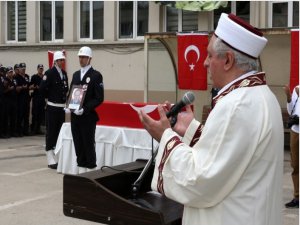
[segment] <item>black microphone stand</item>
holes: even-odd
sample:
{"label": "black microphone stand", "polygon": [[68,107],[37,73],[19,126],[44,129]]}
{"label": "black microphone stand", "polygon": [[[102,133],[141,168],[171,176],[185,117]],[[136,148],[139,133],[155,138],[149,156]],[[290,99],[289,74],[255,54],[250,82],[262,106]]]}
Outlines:
{"label": "black microphone stand", "polygon": [[[159,145],[157,147],[154,152],[153,149],[153,137],[152,139],[152,155],[150,159],[148,161],[141,173],[137,180],[133,183],[132,188],[132,195],[133,199],[137,199],[136,198],[140,189],[141,184],[144,178],[149,170],[150,167],[156,157],[157,153],[158,153]],[[176,114],[170,118],[170,124],[172,128],[174,127],[177,121],[177,115],[179,114]]]}
{"label": "black microphone stand", "polygon": [[[152,155],[151,157],[146,164],[140,175],[137,179],[132,185],[132,199],[129,200],[140,206],[143,206],[152,209],[154,208],[146,201],[142,199],[138,199],[138,194],[140,190],[141,185],[145,177],[148,172],[150,167],[154,161],[158,152],[159,147],[159,143],[157,146],[154,152],[153,150],[153,137],[152,140]],[[178,113],[175,114],[175,115],[170,118],[170,124],[172,128],[174,127],[177,121],[177,117]]]}
{"label": "black microphone stand", "polygon": [[152,155],[151,157],[146,164],[140,175],[137,180],[133,183],[132,188],[132,195],[133,199],[136,199],[137,196],[141,186],[143,180],[149,170],[150,167],[152,163],[153,163],[156,156],[158,152],[159,144],[155,150],[156,151],[152,151]]}

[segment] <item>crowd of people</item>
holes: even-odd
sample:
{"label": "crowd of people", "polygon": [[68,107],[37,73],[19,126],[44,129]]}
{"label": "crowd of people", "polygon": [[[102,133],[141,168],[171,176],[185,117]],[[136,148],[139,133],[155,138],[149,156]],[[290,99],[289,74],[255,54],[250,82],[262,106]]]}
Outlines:
{"label": "crowd of people", "polygon": [[[26,64],[23,62],[13,66],[4,66],[0,63],[0,124],[1,122],[0,131],[0,138],[20,137],[32,135],[40,135],[44,134],[41,129],[41,125],[44,124],[45,118],[45,98],[39,91],[39,85],[43,78],[44,68],[42,64],[37,64],[37,73],[30,77],[26,72]],[[31,110],[31,122],[30,119],[30,108]]]}

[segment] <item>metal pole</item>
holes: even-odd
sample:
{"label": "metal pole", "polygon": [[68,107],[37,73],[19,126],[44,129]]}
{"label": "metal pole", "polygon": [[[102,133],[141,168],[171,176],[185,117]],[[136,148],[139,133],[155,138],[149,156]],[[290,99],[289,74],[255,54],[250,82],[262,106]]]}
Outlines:
{"label": "metal pole", "polygon": [[149,70],[148,68],[149,64],[148,66],[149,61],[148,56],[149,56],[148,47],[148,38],[146,35],[144,38],[144,64],[145,68],[144,79],[144,103],[147,103],[148,101],[148,82]]}

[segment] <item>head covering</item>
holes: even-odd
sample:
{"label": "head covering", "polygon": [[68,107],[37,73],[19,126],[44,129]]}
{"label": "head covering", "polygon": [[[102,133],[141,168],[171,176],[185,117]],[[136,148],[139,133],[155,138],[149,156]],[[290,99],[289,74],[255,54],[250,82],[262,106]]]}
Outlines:
{"label": "head covering", "polygon": [[9,72],[13,71],[13,67],[9,66],[7,66],[7,72]]}
{"label": "head covering", "polygon": [[217,36],[224,42],[231,47],[253,58],[258,58],[258,57],[267,43],[267,40],[260,31],[238,17],[232,14],[222,13],[218,23],[218,25],[215,31],[215,35]]}
{"label": "head covering", "polygon": [[2,73],[6,73],[7,69],[7,68],[2,65],[0,68],[0,72]]}
{"label": "head covering", "polygon": [[43,64],[38,64],[37,67],[37,69],[42,68],[44,68]]}
{"label": "head covering", "polygon": [[55,53],[54,51],[53,59],[54,63],[55,61],[61,59],[65,59],[65,56],[63,52],[61,51],[56,51]]}
{"label": "head covering", "polygon": [[14,67],[14,69],[19,69],[20,68],[19,64],[15,64]]}
{"label": "head covering", "polygon": [[26,68],[26,64],[24,63],[20,63],[19,66],[21,68]]}
{"label": "head covering", "polygon": [[87,46],[82,46],[84,47],[81,47],[78,53],[78,56],[86,56],[92,58],[92,52],[91,48]]}

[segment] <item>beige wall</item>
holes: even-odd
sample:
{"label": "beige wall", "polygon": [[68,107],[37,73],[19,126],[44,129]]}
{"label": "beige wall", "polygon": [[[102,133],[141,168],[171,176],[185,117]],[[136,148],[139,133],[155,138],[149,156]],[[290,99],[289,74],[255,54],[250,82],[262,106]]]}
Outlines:
{"label": "beige wall", "polygon": [[[93,50],[93,55],[92,65],[103,74],[105,87],[105,99],[116,101],[135,101],[142,102],[144,95],[144,83],[145,73],[144,50],[143,40],[117,41],[117,3],[113,1],[104,1],[104,41],[96,42],[77,42],[78,36],[78,32],[77,9],[78,3],[70,1],[65,2],[64,13],[65,20],[64,27],[64,43],[39,43],[39,39],[38,2],[29,1],[27,6],[31,13],[27,13],[27,44],[5,44],[5,21],[1,16],[0,25],[0,62],[5,65],[13,65],[24,61],[27,65],[27,73],[31,75],[36,72],[36,64],[41,63],[48,66],[47,50],[52,50],[65,49],[67,53],[67,72],[71,81],[73,72],[79,69],[77,54],[79,48],[84,45],[90,46]],[[169,56],[164,47],[160,44],[149,44],[149,87],[148,100],[154,102],[162,102],[167,99],[173,102],[181,98],[186,90],[178,90],[176,93],[174,69]],[[279,101],[281,106],[285,108],[285,97],[281,87],[289,82],[290,56],[290,36],[286,34],[284,35],[268,35],[269,42],[261,58],[263,68],[267,73],[267,81]],[[266,27],[267,21],[267,2],[251,2],[251,13],[253,13],[251,23],[259,27]],[[159,5],[151,1],[149,11],[149,32],[158,32],[162,31],[163,11]],[[195,101],[197,118],[201,118],[203,105],[210,104],[211,99],[210,95],[211,83],[208,78],[209,84],[207,91],[195,91],[196,99]],[[210,30],[212,26],[212,12],[201,12],[198,19],[199,21],[198,26],[199,30]],[[4,2],[0,2],[0,13],[4,16]],[[177,45],[176,39],[171,44],[175,50]]]}
{"label": "beige wall", "polygon": [[[91,46],[93,50],[92,66],[99,71],[103,74],[106,93],[106,100],[121,101],[143,101],[144,81],[145,70],[143,44],[128,44],[124,46],[114,45],[97,45]],[[281,86],[289,83],[290,61],[290,36],[287,34],[283,35],[267,35],[269,41],[261,56],[262,69],[267,72],[267,82],[279,101],[281,107],[286,107],[285,96]],[[167,99],[173,102],[181,98],[186,90],[179,90],[176,97],[175,78],[174,69],[168,53],[161,44],[156,44],[149,48],[149,93],[148,100],[152,102],[162,102]],[[41,63],[48,66],[47,50],[66,49],[67,55],[67,70],[70,81],[74,72],[79,69],[77,53],[80,46],[36,46],[28,47],[24,48],[14,47],[1,48],[1,63],[12,66],[16,63],[25,62],[27,65],[27,73],[31,75],[36,72],[36,64]],[[207,91],[195,91],[196,101],[195,101],[197,117],[201,118],[203,105],[210,104],[210,96],[211,82],[208,77],[209,86]],[[120,52],[128,51],[128,54],[120,54]]]}
{"label": "beige wall", "polygon": [[289,84],[290,70],[290,35],[286,34],[281,35],[267,35],[268,43],[266,47],[261,56],[261,59],[263,70],[266,71],[267,77],[267,82],[276,96],[282,108],[286,108],[286,98],[282,88],[284,84]]}

